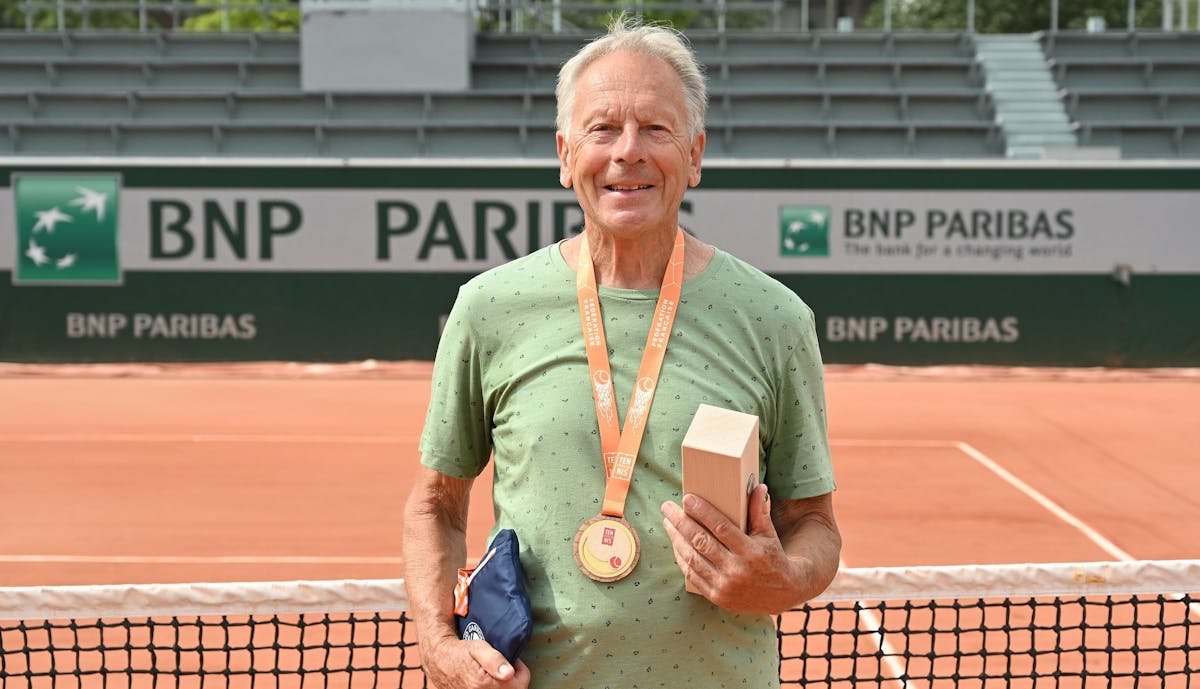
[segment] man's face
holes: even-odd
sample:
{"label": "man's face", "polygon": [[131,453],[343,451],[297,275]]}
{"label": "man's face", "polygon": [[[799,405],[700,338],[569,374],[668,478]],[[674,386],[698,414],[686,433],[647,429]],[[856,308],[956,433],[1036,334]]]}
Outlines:
{"label": "man's face", "polygon": [[557,133],[561,185],[575,190],[589,226],[619,237],[629,237],[655,230],[674,231],[678,223],[678,210],[687,187],[700,183],[700,165],[705,143],[704,133],[694,138],[689,127],[682,83],[670,65],[657,57],[620,51],[596,60],[578,76],[570,122],[570,137]]}

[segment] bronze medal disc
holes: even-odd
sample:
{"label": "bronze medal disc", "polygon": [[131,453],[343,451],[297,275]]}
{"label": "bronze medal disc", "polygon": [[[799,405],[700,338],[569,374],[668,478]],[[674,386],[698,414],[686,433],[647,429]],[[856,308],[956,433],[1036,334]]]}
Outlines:
{"label": "bronze medal disc", "polygon": [[635,531],[624,519],[598,514],[584,523],[574,538],[574,553],[577,564],[585,575],[596,581],[611,582],[624,578],[632,571],[640,556],[640,541]]}

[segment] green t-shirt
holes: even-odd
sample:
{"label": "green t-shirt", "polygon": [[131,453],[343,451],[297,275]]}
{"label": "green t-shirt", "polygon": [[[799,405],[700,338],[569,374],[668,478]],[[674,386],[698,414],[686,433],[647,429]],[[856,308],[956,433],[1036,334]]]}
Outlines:
{"label": "green t-shirt", "polygon": [[[793,292],[751,266],[719,250],[703,273],[685,282],[632,482],[624,516],[639,533],[643,554],[627,578],[604,585],[582,575],[573,559],[573,537],[584,521],[600,512],[604,485],[597,421],[578,311],[574,274],[555,245],[475,277],[462,287],[439,344],[430,405],[420,446],[423,464],[459,479],[479,476],[494,451],[494,502],[496,529],[513,528],[518,536],[534,617],[534,636],[522,657],[533,673],[532,689],[778,687],[778,654],[773,624],[769,616],[731,613],[686,590],[662,522],[661,502],[681,500],[681,442],[700,402],[758,415],[760,422],[760,469],[774,500],[813,497],[835,489],[827,439],[822,369],[811,311]],[[600,287],[599,292],[619,415],[623,420],[659,291]]]}

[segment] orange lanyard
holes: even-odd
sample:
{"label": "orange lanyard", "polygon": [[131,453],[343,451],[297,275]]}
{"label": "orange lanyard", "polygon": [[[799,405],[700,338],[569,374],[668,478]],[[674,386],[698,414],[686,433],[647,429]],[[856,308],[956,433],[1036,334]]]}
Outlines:
{"label": "orange lanyard", "polygon": [[684,258],[684,234],[679,228],[664,279],[622,431],[617,418],[614,390],[593,266],[586,235],[582,239],[577,271],[577,287],[578,299],[606,472],[606,486],[602,514],[622,518],[635,464],[681,294]]}

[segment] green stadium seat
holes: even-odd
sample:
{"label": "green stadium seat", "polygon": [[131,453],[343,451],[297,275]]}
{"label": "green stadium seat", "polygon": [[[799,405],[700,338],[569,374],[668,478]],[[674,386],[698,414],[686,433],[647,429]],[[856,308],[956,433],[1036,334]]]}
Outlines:
{"label": "green stadium seat", "polygon": [[426,121],[443,125],[455,125],[487,127],[495,125],[522,125],[530,120],[531,99],[526,92],[497,91],[477,94],[468,93],[460,94],[431,94],[428,100],[428,107],[425,117]]}
{"label": "green stadium seat", "polygon": [[40,120],[31,121],[10,123],[8,129],[13,153],[19,155],[52,155],[67,156],[90,155],[116,155],[120,153],[115,144],[115,126],[89,121],[74,121],[48,122]]}
{"label": "green stadium seat", "polygon": [[476,124],[454,123],[445,124],[433,122],[423,126],[424,138],[422,152],[423,156],[462,158],[487,157],[529,157],[534,149],[548,149],[553,156],[553,136],[546,137],[539,143],[524,127],[498,124],[484,126]]}
{"label": "green stadium seat", "polygon": [[969,123],[963,122],[925,122],[914,127],[915,137],[911,156],[925,158],[983,158],[1004,156],[1005,144],[1000,127],[992,122]]}
{"label": "green stadium seat", "polygon": [[773,122],[784,124],[800,122],[822,122],[827,118],[828,106],[828,94],[820,89],[806,92],[782,93],[775,91],[726,92],[710,98],[708,126],[736,126],[739,122],[756,121],[764,124]]}
{"label": "green stadium seat", "polygon": [[318,131],[319,155],[342,157],[378,157],[382,156],[406,158],[421,156],[421,141],[420,132],[414,127],[387,127],[380,125],[353,125],[332,123],[321,127]]}
{"label": "green stadium seat", "polygon": [[32,94],[25,90],[0,91],[0,123],[36,117],[36,104],[32,99]]}
{"label": "green stadium seat", "polygon": [[549,34],[533,33],[489,34],[477,34],[474,59],[481,62],[487,62],[493,60],[513,60],[546,59],[561,63],[568,59],[587,40],[587,36],[572,34]]}
{"label": "green stadium seat", "polygon": [[995,107],[988,93],[951,90],[905,90],[900,95],[900,106],[904,119],[915,122],[957,121],[968,122],[991,123],[995,117]]}
{"label": "green stadium seat", "polygon": [[132,94],[134,101],[133,121],[179,122],[200,120],[221,123],[228,121],[232,116],[235,92],[227,91],[197,91],[141,90]]}
{"label": "green stadium seat", "polygon": [[221,59],[238,61],[247,60],[278,60],[299,63],[300,55],[299,35],[293,34],[215,33],[197,33],[180,32],[162,34],[162,57],[181,59]]}
{"label": "green stadium seat", "polygon": [[32,106],[30,114],[39,120],[49,122],[94,121],[98,123],[117,123],[127,120],[134,111],[134,99],[129,92],[113,92],[107,93],[60,91],[43,91],[28,93],[28,100]]}
{"label": "green stadium seat", "polygon": [[714,156],[756,158],[825,158],[831,156],[833,132],[830,126],[818,123],[794,123],[790,124],[745,122],[739,123],[735,130],[731,127],[709,132],[707,155]]}
{"label": "green stadium seat", "polygon": [[1162,120],[1164,113],[1164,96],[1162,93],[1140,89],[1070,91],[1066,95],[1065,102],[1068,115],[1072,120],[1080,122],[1109,122]]}
{"label": "green stadium seat", "polygon": [[427,107],[428,96],[424,94],[374,93],[337,93],[327,95],[333,106],[330,115],[331,122],[375,122],[386,125],[398,126],[419,124],[424,118]]}
{"label": "green stadium seat", "polygon": [[317,123],[329,120],[332,112],[332,96],[295,91],[275,92],[256,92],[249,91],[238,93],[233,99],[231,117],[236,123],[252,123],[269,124],[273,122],[288,125],[298,122]]}
{"label": "green stadium seat", "polygon": [[41,32],[8,31],[0,31],[0,65],[8,58],[18,58],[28,60],[38,59],[42,60],[59,58],[69,54],[66,45],[69,38],[68,34]]}
{"label": "green stadium seat", "polygon": [[1185,154],[1185,143],[1200,134],[1200,123],[1191,127],[1181,124],[1162,122],[1140,122],[1125,121],[1121,122],[1089,122],[1079,124],[1081,145],[1114,146],[1121,148],[1123,158],[1179,158]]}
{"label": "green stadium seat", "polygon": [[522,89],[552,92],[556,83],[558,70],[560,66],[557,61],[540,58],[512,58],[503,60],[473,61],[472,66],[471,82],[473,89],[484,90],[505,90]]}
{"label": "green stadium seat", "polygon": [[1177,121],[1200,122],[1200,90],[1181,90],[1179,91],[1165,91],[1160,94],[1163,101],[1163,117],[1169,121]]}

